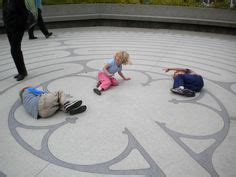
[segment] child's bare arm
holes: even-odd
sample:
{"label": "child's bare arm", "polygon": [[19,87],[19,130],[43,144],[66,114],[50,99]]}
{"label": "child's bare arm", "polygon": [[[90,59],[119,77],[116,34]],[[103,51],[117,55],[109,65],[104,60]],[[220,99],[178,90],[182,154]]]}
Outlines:
{"label": "child's bare arm", "polygon": [[122,79],[123,78],[125,80],[130,80],[132,78],[127,77],[126,78],[120,70],[118,73]]}
{"label": "child's bare arm", "polygon": [[168,72],[172,70],[179,72],[188,72],[192,71],[186,68],[164,68],[163,70],[166,72]]}

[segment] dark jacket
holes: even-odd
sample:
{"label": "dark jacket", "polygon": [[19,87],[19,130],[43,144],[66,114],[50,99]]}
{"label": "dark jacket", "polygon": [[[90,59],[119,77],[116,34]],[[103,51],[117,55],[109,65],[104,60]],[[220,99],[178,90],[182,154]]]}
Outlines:
{"label": "dark jacket", "polygon": [[25,28],[28,14],[28,10],[26,8],[24,0],[3,0],[3,10],[3,17],[4,25],[7,31],[11,31],[22,30]]}

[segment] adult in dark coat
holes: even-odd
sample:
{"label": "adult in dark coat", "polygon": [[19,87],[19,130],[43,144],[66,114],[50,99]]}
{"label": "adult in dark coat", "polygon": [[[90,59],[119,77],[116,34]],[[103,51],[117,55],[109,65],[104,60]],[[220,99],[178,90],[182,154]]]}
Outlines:
{"label": "adult in dark coat", "polygon": [[[48,30],[44,22],[42,15],[42,1],[40,0],[35,0],[35,5],[37,9],[38,15],[37,20],[37,24],[42,33],[44,34],[46,38],[49,38],[53,33],[48,31]],[[35,37],[34,34],[34,27],[36,26],[32,26],[32,27],[28,29],[29,40],[30,39],[37,39],[36,35]]]}
{"label": "adult in dark coat", "polygon": [[18,81],[22,80],[27,76],[27,72],[24,61],[23,54],[21,48],[21,44],[27,20],[28,12],[25,6],[24,0],[3,0],[3,18],[4,24],[9,42],[10,43],[11,53],[13,59],[17,69],[18,73],[18,74],[13,77]]}

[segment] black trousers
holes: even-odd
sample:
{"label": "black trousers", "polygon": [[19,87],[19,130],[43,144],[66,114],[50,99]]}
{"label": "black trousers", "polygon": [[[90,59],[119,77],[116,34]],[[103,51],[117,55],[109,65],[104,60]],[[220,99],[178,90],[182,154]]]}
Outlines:
{"label": "black trousers", "polygon": [[25,75],[27,72],[24,61],[23,54],[21,48],[21,44],[24,33],[24,29],[17,29],[19,30],[9,31],[7,29],[7,34],[10,45],[11,54],[13,59],[18,72],[18,74]]}
{"label": "black trousers", "polygon": [[[46,27],[42,17],[42,13],[41,9],[38,9],[38,17],[37,21],[38,19],[37,24],[38,26],[41,31],[45,36],[49,34],[49,33]],[[34,27],[33,27],[28,30],[29,37],[34,37]]]}

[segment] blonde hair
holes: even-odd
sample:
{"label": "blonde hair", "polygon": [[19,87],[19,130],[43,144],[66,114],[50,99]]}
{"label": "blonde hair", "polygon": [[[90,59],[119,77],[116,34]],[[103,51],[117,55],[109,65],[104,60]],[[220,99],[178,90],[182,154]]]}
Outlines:
{"label": "blonde hair", "polygon": [[126,65],[127,64],[132,64],[130,60],[129,55],[126,51],[120,51],[116,52],[115,56],[120,58],[122,60],[122,64]]}

